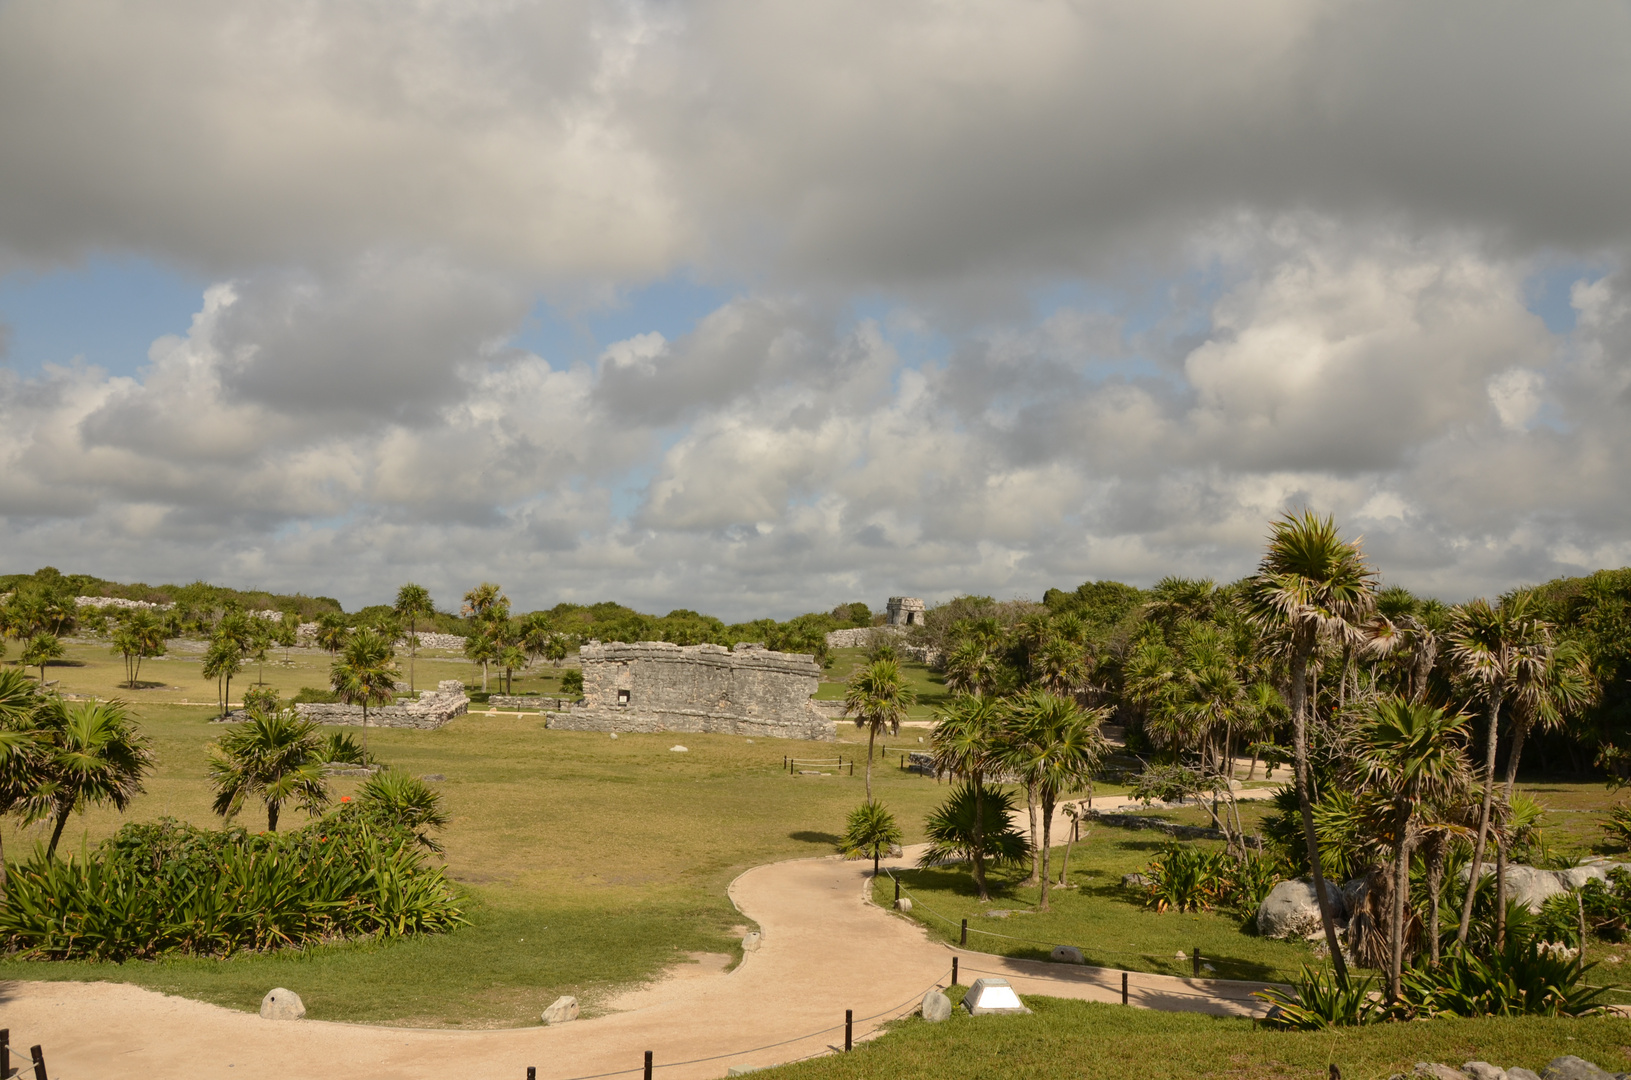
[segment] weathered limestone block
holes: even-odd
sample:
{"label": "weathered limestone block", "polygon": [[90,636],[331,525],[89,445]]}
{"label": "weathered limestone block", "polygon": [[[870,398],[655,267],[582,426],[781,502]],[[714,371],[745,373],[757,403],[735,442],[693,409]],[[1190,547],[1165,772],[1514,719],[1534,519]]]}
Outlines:
{"label": "weathered limestone block", "polygon": [[1053,962],[1077,964],[1085,964],[1085,959],[1079,948],[1072,946],[1058,945],[1051,950],[1050,958]]}
{"label": "weathered limestone block", "polygon": [[304,1018],[306,1011],[298,994],[285,988],[278,987],[268,992],[263,999],[260,1008],[260,1016],[265,1019],[276,1020],[296,1020]]}
{"label": "weathered limestone block", "polygon": [[542,1014],[542,1019],[544,1023],[553,1025],[574,1020],[579,1016],[579,1004],[574,996],[565,995],[556,999]]}
{"label": "weathered limestone block", "polygon": [[938,990],[930,990],[925,994],[920,1007],[920,1012],[923,1019],[932,1023],[942,1022],[950,1018],[952,1010],[952,1005],[947,995]]}
{"label": "weathered limestone block", "polygon": [[[1279,882],[1260,905],[1257,915],[1257,926],[1261,935],[1270,938],[1297,939],[1322,930],[1318,903],[1312,882],[1306,878]],[[1328,881],[1327,886],[1327,900],[1333,907],[1333,918],[1340,918],[1346,913],[1342,892]]]}

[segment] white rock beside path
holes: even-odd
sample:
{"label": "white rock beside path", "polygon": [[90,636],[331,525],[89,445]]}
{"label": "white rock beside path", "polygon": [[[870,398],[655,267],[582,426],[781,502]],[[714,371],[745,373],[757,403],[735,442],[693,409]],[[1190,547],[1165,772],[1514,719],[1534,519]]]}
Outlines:
{"label": "white rock beside path", "polygon": [[942,1022],[950,1018],[952,1011],[952,1005],[948,996],[938,990],[930,990],[924,995],[920,1008],[920,1013],[923,1019],[932,1023]]}
{"label": "white rock beside path", "polygon": [[285,988],[278,987],[268,992],[263,999],[259,1014],[262,1018],[272,1020],[298,1020],[304,1018],[306,1011],[299,995]]}
{"label": "white rock beside path", "polygon": [[579,1015],[579,1004],[574,996],[564,995],[555,1000],[542,1014],[543,1022],[550,1025],[568,1022],[577,1019]]}

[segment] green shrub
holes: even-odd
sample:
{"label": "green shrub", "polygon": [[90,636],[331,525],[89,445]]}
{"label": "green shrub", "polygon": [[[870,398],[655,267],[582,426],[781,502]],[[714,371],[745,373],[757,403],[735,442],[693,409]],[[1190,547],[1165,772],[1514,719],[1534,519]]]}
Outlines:
{"label": "green shrub", "polygon": [[1613,851],[1623,852],[1631,849],[1631,801],[1623,801],[1614,805],[1609,812],[1608,819],[1603,826],[1606,845]]}
{"label": "green shrub", "polygon": [[1192,845],[1172,843],[1149,865],[1146,874],[1148,880],[1146,905],[1157,910],[1197,911],[1210,909],[1223,895],[1226,870],[1223,865],[1228,857],[1222,853],[1209,854]]}
{"label": "green shrub", "polygon": [[11,867],[6,898],[0,905],[0,946],[28,958],[124,960],[174,953],[220,956],[351,938],[402,936],[449,931],[465,921],[441,869],[427,864],[413,831],[381,827],[361,806],[349,804],[302,829],[284,833],[254,834],[240,827],[210,832],[167,818],[155,824],[129,824],[84,856],[63,862],[38,851],[30,861]]}
{"label": "green shrub", "polygon": [[374,755],[365,753],[363,748],[356,738],[349,734],[340,732],[331,732],[324,741],[319,752],[320,759],[325,763],[363,766],[378,761]]}
{"label": "green shrub", "polygon": [[1226,858],[1220,866],[1220,902],[1232,908],[1245,919],[1254,921],[1259,906],[1277,884],[1291,876],[1291,869],[1285,860],[1269,849],[1247,859]]}
{"label": "green shrub", "polygon": [[1332,971],[1304,966],[1300,977],[1293,982],[1294,991],[1290,996],[1274,988],[1255,994],[1273,1006],[1262,1022],[1267,1026],[1293,1030],[1316,1030],[1341,1026],[1355,1026],[1376,1022],[1383,1018],[1373,998],[1374,980],[1350,978],[1346,989],[1339,983]]}
{"label": "green shrub", "polygon": [[1509,927],[1507,947],[1500,951],[1451,948],[1436,968],[1422,964],[1404,974],[1400,1012],[1410,1017],[1450,1014],[1466,1017],[1527,1014],[1580,1016],[1604,1008],[1600,1000],[1606,989],[1586,986],[1585,975],[1596,965],[1582,965],[1577,958],[1548,949],[1530,935]]}
{"label": "green shrub", "polygon": [[581,668],[569,668],[562,673],[560,683],[562,696],[580,696],[584,693],[583,673]]}
{"label": "green shrub", "polygon": [[243,694],[243,706],[245,710],[252,711],[258,710],[269,714],[277,712],[282,705],[276,690],[268,686],[252,686]]}
{"label": "green shrub", "polygon": [[315,704],[330,704],[338,702],[338,698],[331,690],[311,687],[302,687],[292,700],[292,704],[310,703]]}

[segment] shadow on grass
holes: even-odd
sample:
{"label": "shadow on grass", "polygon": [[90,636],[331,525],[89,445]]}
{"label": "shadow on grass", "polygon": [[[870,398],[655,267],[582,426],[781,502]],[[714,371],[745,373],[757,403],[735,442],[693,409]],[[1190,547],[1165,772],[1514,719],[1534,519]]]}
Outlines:
{"label": "shadow on grass", "polygon": [[801,842],[818,844],[835,847],[841,842],[842,837],[831,833],[806,830],[801,830],[788,833],[789,839]]}

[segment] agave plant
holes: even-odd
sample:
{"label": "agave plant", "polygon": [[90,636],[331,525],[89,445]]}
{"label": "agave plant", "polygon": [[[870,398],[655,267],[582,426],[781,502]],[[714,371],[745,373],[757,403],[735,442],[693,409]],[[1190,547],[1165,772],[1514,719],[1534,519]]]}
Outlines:
{"label": "agave plant", "polygon": [[1270,1003],[1271,1009],[1263,1021],[1264,1025],[1292,1030],[1318,1030],[1341,1026],[1356,1026],[1383,1020],[1373,979],[1341,981],[1330,971],[1303,966],[1299,979],[1293,980],[1294,992],[1289,995],[1277,989],[1262,990],[1254,995]]}
{"label": "agave plant", "polygon": [[1209,909],[1217,902],[1224,887],[1223,853],[1209,854],[1192,845],[1172,843],[1149,865],[1146,875],[1149,880],[1146,905],[1156,910],[1197,911]]}

